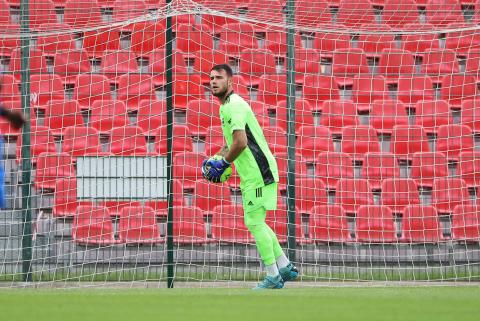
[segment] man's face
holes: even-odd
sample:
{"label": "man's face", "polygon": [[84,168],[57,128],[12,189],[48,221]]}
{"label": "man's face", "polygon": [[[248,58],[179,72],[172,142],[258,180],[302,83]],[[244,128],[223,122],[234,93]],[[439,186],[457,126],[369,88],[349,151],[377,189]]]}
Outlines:
{"label": "man's face", "polygon": [[215,71],[217,70],[212,70],[210,74],[210,85],[211,91],[213,96],[217,97],[221,97],[225,96],[227,92],[228,92],[231,85],[231,79],[228,75],[225,70]]}

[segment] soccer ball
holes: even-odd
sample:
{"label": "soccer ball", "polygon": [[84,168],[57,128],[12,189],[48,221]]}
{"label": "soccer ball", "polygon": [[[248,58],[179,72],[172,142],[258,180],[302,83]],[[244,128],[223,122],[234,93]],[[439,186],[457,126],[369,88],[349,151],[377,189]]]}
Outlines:
{"label": "soccer ball", "polygon": [[[231,166],[227,167],[221,176],[220,178],[220,182],[223,183],[227,181],[230,177],[232,175],[232,171],[233,171]],[[215,156],[210,157],[210,159],[215,159],[217,160],[222,159],[222,156],[218,155],[213,155]],[[207,166],[207,171],[209,168],[207,164]]]}

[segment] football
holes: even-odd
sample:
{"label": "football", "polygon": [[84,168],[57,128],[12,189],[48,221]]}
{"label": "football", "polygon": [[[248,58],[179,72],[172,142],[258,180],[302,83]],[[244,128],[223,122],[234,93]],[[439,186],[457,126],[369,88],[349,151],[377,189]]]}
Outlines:
{"label": "football", "polygon": [[[224,171],[220,178],[220,182],[223,183],[227,181],[230,177],[232,174],[232,167],[230,166]],[[215,156],[210,157],[210,159],[215,159],[217,160],[222,159],[222,156],[218,155],[213,155]],[[206,169],[209,170],[209,166],[207,164]]]}

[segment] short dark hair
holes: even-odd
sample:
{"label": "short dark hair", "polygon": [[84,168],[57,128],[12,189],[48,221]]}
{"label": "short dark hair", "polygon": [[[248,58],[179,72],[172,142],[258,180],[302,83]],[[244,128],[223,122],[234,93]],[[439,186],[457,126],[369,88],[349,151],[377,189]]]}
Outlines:
{"label": "short dark hair", "polygon": [[233,72],[231,68],[228,64],[220,64],[213,66],[210,71],[214,71],[212,70],[218,71],[225,70],[225,71],[229,77],[231,77],[233,76]]}

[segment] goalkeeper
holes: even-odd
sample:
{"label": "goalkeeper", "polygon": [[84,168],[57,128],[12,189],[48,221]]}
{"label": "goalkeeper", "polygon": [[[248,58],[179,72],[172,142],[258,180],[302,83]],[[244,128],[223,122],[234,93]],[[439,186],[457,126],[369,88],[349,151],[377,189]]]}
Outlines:
{"label": "goalkeeper", "polygon": [[255,239],[257,249],[268,273],[264,280],[257,285],[254,289],[278,289],[283,287],[285,281],[294,280],[298,275],[298,271],[285,255],[274,232],[265,222],[266,210],[276,210],[277,204],[277,193],[278,171],[276,162],[269,148],[262,131],[248,103],[232,91],[232,69],[226,64],[221,64],[213,67],[210,73],[210,83],[212,95],[218,98],[221,104],[219,113],[221,120],[223,133],[226,143],[217,156],[204,161],[202,167],[203,176],[208,180],[217,183],[222,182],[228,178],[224,174],[230,171],[230,167],[233,162],[240,177],[240,185],[243,203],[245,224]]}

